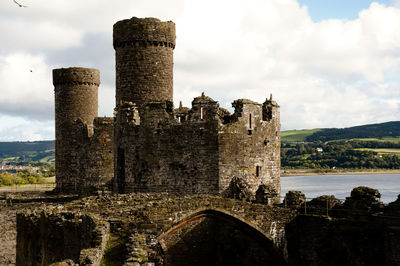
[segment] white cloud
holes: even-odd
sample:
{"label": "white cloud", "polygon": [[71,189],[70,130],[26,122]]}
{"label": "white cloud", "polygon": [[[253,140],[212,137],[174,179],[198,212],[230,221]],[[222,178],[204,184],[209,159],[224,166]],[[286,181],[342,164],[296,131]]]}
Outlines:
{"label": "white cloud", "polygon": [[1,95],[0,100],[0,113],[4,114],[24,117],[32,119],[45,120],[49,120],[53,119],[53,110],[54,106],[53,99],[54,98],[51,74],[51,70],[44,61],[44,57],[39,55],[35,56],[27,54],[11,54],[5,57],[0,57],[0,91]]}
{"label": "white cloud", "polygon": [[360,12],[357,20],[324,20],[316,23],[311,20],[306,7],[302,7],[294,0],[175,0],[171,1],[151,0],[145,1],[133,0],[90,0],[86,1],[68,0],[58,0],[51,4],[44,0],[24,0],[29,7],[22,10],[9,1],[0,1],[0,28],[4,38],[0,52],[0,93],[5,96],[0,98],[0,113],[20,116],[30,119],[52,120],[53,114],[53,87],[51,79],[51,68],[78,66],[100,68],[102,75],[102,84],[99,90],[99,114],[111,116],[114,105],[114,78],[112,38],[112,26],[116,21],[134,16],[143,17],[157,17],[163,20],[174,20],[177,30],[177,45],[175,51],[175,72],[174,85],[175,105],[181,100],[188,106],[193,98],[204,91],[226,108],[236,98],[248,98],[261,102],[272,92],[281,107],[281,120],[283,129],[300,128],[352,126],[358,124],[400,120],[400,5],[398,0],[390,7],[374,3],[367,9]]}
{"label": "white cloud", "polygon": [[395,7],[400,8],[400,0],[392,0],[394,8]]}
{"label": "white cloud", "polygon": [[[178,42],[176,53],[176,89],[182,94],[179,88],[186,88],[189,82],[193,91],[201,91],[204,87],[206,92],[219,101],[228,102],[240,97],[261,101],[272,91],[281,106],[282,122],[283,128],[338,127],[364,123],[380,122],[399,119],[399,104],[389,104],[389,101],[400,102],[389,97],[396,88],[388,85],[385,74],[400,65],[400,10],[373,3],[370,8],[361,12],[358,20],[327,20],[316,23],[312,22],[305,8],[300,8],[296,1],[247,1],[243,13],[231,15],[228,9],[224,11],[223,31],[213,25],[218,23],[218,18],[213,16],[207,17],[207,23],[199,23],[198,27],[204,27],[200,34],[191,26],[197,23],[191,20],[192,16],[186,13],[188,25],[181,29],[180,36],[192,35],[187,43],[180,47]],[[211,32],[212,38],[207,38],[207,32]],[[395,84],[399,87],[399,79]]]}
{"label": "white cloud", "polygon": [[19,19],[12,18],[0,19],[0,30],[2,33],[2,46],[1,50],[15,51],[32,50],[44,50],[48,49],[61,50],[71,47],[79,46],[83,35],[83,31],[79,29],[73,28],[66,25],[61,25],[51,21],[37,21],[35,24],[28,21]]}
{"label": "white cloud", "polygon": [[37,121],[28,120],[17,117],[0,115],[0,121],[1,125],[3,125],[0,129],[0,141],[20,141],[27,140],[31,141],[44,140],[53,140],[55,135],[54,130],[54,121],[41,122]]}

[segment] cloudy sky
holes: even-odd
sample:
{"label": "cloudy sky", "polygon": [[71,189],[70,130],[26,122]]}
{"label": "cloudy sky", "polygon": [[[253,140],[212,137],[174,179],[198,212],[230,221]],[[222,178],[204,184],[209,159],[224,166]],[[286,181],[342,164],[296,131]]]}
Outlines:
{"label": "cloudy sky", "polygon": [[230,0],[46,0],[16,0],[27,8],[20,8],[11,0],[1,0],[0,5],[0,141],[54,139],[54,95],[51,72],[55,68],[76,66],[98,68],[101,72],[101,84],[99,90],[99,116],[111,116],[115,102],[115,88],[114,51],[112,47],[112,26],[116,21],[132,17],[156,17],[162,20],[172,20],[176,23],[177,43],[174,53],[174,94],[175,106],[182,100],[185,106],[190,106],[192,99],[204,92],[219,102],[221,106],[231,110],[231,103],[234,99],[247,98],[262,103],[271,92],[281,107],[282,130],[324,127],[344,127],[372,123],[400,120],[400,0]]}

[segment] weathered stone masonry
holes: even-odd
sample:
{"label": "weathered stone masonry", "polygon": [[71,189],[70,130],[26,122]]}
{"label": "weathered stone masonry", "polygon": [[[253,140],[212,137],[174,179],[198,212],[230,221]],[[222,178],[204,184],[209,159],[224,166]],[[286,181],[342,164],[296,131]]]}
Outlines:
{"label": "weathered stone masonry", "polygon": [[232,180],[239,180],[253,196],[261,184],[275,191],[275,202],[280,194],[280,157],[279,153],[280,137],[279,105],[271,98],[261,104],[244,99],[234,101],[233,106],[235,110],[232,116],[227,110],[220,108],[218,102],[203,94],[193,100],[191,108],[180,107],[174,110],[173,101],[173,50],[175,46],[175,24],[171,22],[163,22],[154,18],[133,18],[117,22],[114,26],[113,42],[116,58],[116,105],[114,118],[97,118],[97,87],[100,82],[98,70],[81,68],[58,69],[54,71],[54,82],[56,94],[56,134],[57,144],[56,163],[57,189],[64,192],[86,191],[107,184],[114,176],[113,183],[114,190],[121,193],[134,192],[168,192],[178,194],[219,194],[225,196],[232,196]]}
{"label": "weathered stone masonry", "polygon": [[228,195],[230,182],[235,177],[246,183],[253,194],[261,184],[270,185],[279,195],[280,191],[279,175],[280,159],[279,153],[280,137],[279,107],[271,98],[262,105],[245,99],[238,100],[233,103],[235,111],[232,116],[216,102],[203,94],[193,100],[191,109],[182,107],[174,110],[172,102],[173,90],[172,86],[173,52],[175,45],[175,30],[173,22],[162,22],[156,19],[143,19],[133,18],[119,22],[114,25],[114,46],[116,53],[116,114],[114,147],[115,153],[115,189],[119,192],[144,192],[148,191],[187,194],[206,193]]}
{"label": "weathered stone masonry", "polygon": [[173,101],[173,50],[175,46],[175,25],[172,21],[162,23],[159,19],[151,18],[140,19],[134,18],[117,22],[113,28],[113,45],[115,49],[116,67],[116,101],[117,105],[122,101],[129,101],[135,103],[140,109],[145,105],[154,101]]}
{"label": "weathered stone masonry", "polygon": [[53,83],[55,87],[56,144],[56,189],[61,192],[76,192],[82,189],[86,190],[92,187],[96,187],[107,182],[112,178],[113,160],[113,151],[112,147],[113,133],[113,118],[97,118],[98,114],[98,87],[100,83],[100,72],[96,69],[91,69],[74,67],[74,68],[53,69]]}

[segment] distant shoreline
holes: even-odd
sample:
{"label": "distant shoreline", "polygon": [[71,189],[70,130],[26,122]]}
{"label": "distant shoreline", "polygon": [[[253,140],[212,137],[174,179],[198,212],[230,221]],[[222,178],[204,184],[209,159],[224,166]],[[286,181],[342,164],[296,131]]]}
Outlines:
{"label": "distant shoreline", "polygon": [[293,176],[324,175],[357,175],[378,174],[400,174],[400,169],[352,169],[342,169],[338,170],[324,169],[286,169],[281,171],[281,177]]}

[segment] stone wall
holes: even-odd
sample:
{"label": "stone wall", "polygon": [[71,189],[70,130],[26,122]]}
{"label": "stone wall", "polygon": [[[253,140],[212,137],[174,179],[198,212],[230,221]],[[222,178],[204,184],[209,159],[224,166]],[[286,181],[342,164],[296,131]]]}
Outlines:
{"label": "stone wall", "polygon": [[94,134],[80,143],[81,144],[78,149],[80,155],[78,169],[79,173],[78,186],[77,190],[82,194],[89,193],[95,190],[104,189],[103,186],[110,185],[112,179],[114,175],[114,157],[113,150],[114,128],[114,119],[106,117],[98,117],[94,119]]}
{"label": "stone wall", "polygon": [[[119,136],[119,153],[115,162],[121,166],[122,162],[117,162],[123,157],[124,168],[116,167],[116,187],[123,187],[122,192],[153,192],[160,191],[181,194],[209,193],[214,194],[218,193],[218,146],[217,127],[218,121],[214,120],[198,119],[195,115],[186,121],[179,123],[168,104],[164,103],[153,103],[146,106],[140,119],[140,125],[133,123],[119,123],[122,127],[116,129],[116,136]],[[124,114],[122,109],[117,115],[117,123],[135,115],[128,112]],[[125,135],[121,132],[130,132]]]}
{"label": "stone wall", "polygon": [[141,115],[134,103],[121,103],[119,108],[116,108],[116,120],[115,137],[118,142],[114,149],[119,151],[115,155],[115,189],[120,192],[150,192],[161,191],[179,194],[189,194],[204,193],[228,195],[231,180],[236,177],[248,184],[253,198],[260,185],[270,186],[275,192],[274,201],[279,201],[280,189],[280,166],[279,105],[268,100],[263,105],[271,105],[269,116],[264,114],[268,111],[262,105],[248,100],[238,100],[233,103],[236,110],[232,116],[225,110],[219,107],[218,103],[209,97],[203,94],[193,100],[191,109],[186,108],[184,113],[180,112],[184,107],[174,111],[170,102],[153,102],[144,106]]}
{"label": "stone wall", "polygon": [[133,18],[117,22],[113,28],[113,44],[115,49],[116,67],[116,101],[117,105],[122,101],[133,102],[139,107],[140,112],[143,105],[153,101],[173,101],[173,50],[175,46],[175,25],[172,21],[164,22],[154,18],[149,18],[141,19],[134,17]]}
{"label": "stone wall", "polygon": [[71,192],[75,190],[78,176],[77,168],[79,163],[78,156],[78,146],[77,141],[74,137],[76,128],[75,125],[77,119],[80,119],[82,123],[86,125],[89,137],[93,134],[93,120],[98,114],[98,87],[100,83],[99,70],[84,68],[75,67],[71,68],[53,69],[53,82],[55,89],[55,113],[56,135],[56,141],[55,145],[56,151],[55,158],[56,182],[58,191],[67,192]]}
{"label": "stone wall", "polygon": [[69,193],[73,193],[80,192],[87,193],[109,182],[113,177],[113,150],[114,118],[98,118],[98,86],[100,82],[99,71],[95,69],[79,68],[75,67],[64,69],[55,69],[53,72],[53,80],[55,88],[56,124],[56,190],[60,192]]}
{"label": "stone wall", "polygon": [[[235,176],[249,182],[253,196],[261,184],[270,185],[276,192],[276,200],[280,194],[279,169],[280,162],[279,149],[280,142],[279,135],[279,112],[277,104],[273,106],[274,117],[264,122],[263,117],[264,111],[262,105],[246,100],[239,100],[235,102],[237,110],[232,116],[218,106],[218,103],[203,94],[193,100],[191,109],[187,109],[187,115],[180,121],[168,102],[154,102],[147,105],[140,116],[135,104],[125,104],[128,108],[116,108],[117,123],[121,126],[115,129],[115,135],[119,140],[119,155],[116,154],[115,165],[123,156],[123,167],[116,167],[115,176],[116,186],[125,187],[119,192],[150,191],[163,191],[181,194],[209,193],[214,194],[220,193],[226,196],[230,182]],[[249,116],[252,116],[252,125],[249,124]]]}
{"label": "stone wall", "polygon": [[340,216],[308,215],[298,215],[294,209],[250,203],[244,201],[208,195],[197,195],[178,197],[164,193],[135,193],[97,196],[93,196],[66,203],[51,203],[36,205],[36,211],[18,213],[18,243],[17,258],[27,262],[36,261],[35,265],[40,265],[40,259],[45,258],[46,262],[71,260],[76,264],[84,258],[93,261],[101,256],[101,251],[106,240],[102,237],[108,228],[105,224],[110,223],[110,239],[104,252],[103,262],[112,265],[181,265],[186,263],[192,265],[206,264],[210,262],[214,265],[263,265],[269,262],[274,265],[286,264],[293,265],[400,265],[400,199],[378,210],[361,208],[342,210]]}
{"label": "stone wall", "polygon": [[[176,227],[185,228],[181,241],[192,235],[199,236],[186,244],[185,250],[198,243],[207,244],[205,240],[210,240],[209,245],[222,245],[217,253],[209,249],[204,250],[207,255],[214,254],[218,255],[221,261],[241,261],[241,258],[231,258],[231,251],[237,251],[246,258],[259,262],[272,260],[281,262],[285,256],[284,226],[294,217],[295,211],[209,195],[199,195],[184,197],[177,197],[163,193],[137,193],[131,194],[108,196],[93,196],[62,204],[44,206],[31,211],[26,211],[18,214],[18,228],[17,251],[18,265],[47,265],[57,262],[70,260],[81,265],[91,265],[83,261],[91,261],[94,266],[102,254],[99,250],[103,251],[108,230],[106,224],[110,224],[110,239],[104,252],[103,263],[113,261],[117,265],[127,265],[152,263],[159,265],[186,258],[190,262],[190,255],[202,251],[198,249],[178,255],[176,241],[180,241]],[[212,234],[217,237],[214,242],[203,234]],[[26,264],[20,262],[25,260]],[[200,227],[195,226],[200,223]]]}
{"label": "stone wall", "polygon": [[267,100],[263,105],[271,104],[271,111],[273,115],[269,117],[265,114],[266,110],[260,104],[247,100],[241,99],[234,102],[235,113],[229,118],[229,122],[220,126],[218,135],[219,147],[219,192],[225,194],[229,187],[231,180],[236,177],[242,180],[247,184],[250,191],[255,194],[260,185],[270,185],[276,192],[276,197],[275,201],[279,202],[280,188],[280,134],[279,107],[276,103],[272,104]]}
{"label": "stone wall", "polygon": [[107,223],[102,222],[90,215],[79,215],[72,213],[60,213],[47,211],[41,212],[31,212],[19,213],[17,216],[17,254],[16,265],[45,265],[56,264],[63,261],[71,261],[80,265],[99,265],[108,239],[108,234],[109,228]]}
{"label": "stone wall", "polygon": [[286,234],[288,246],[289,264],[294,265],[314,266],[321,265],[385,265],[389,266],[400,265],[400,242],[399,217],[379,217],[369,216],[367,220],[351,219],[338,219],[319,216],[306,216],[300,215],[286,226]]}

